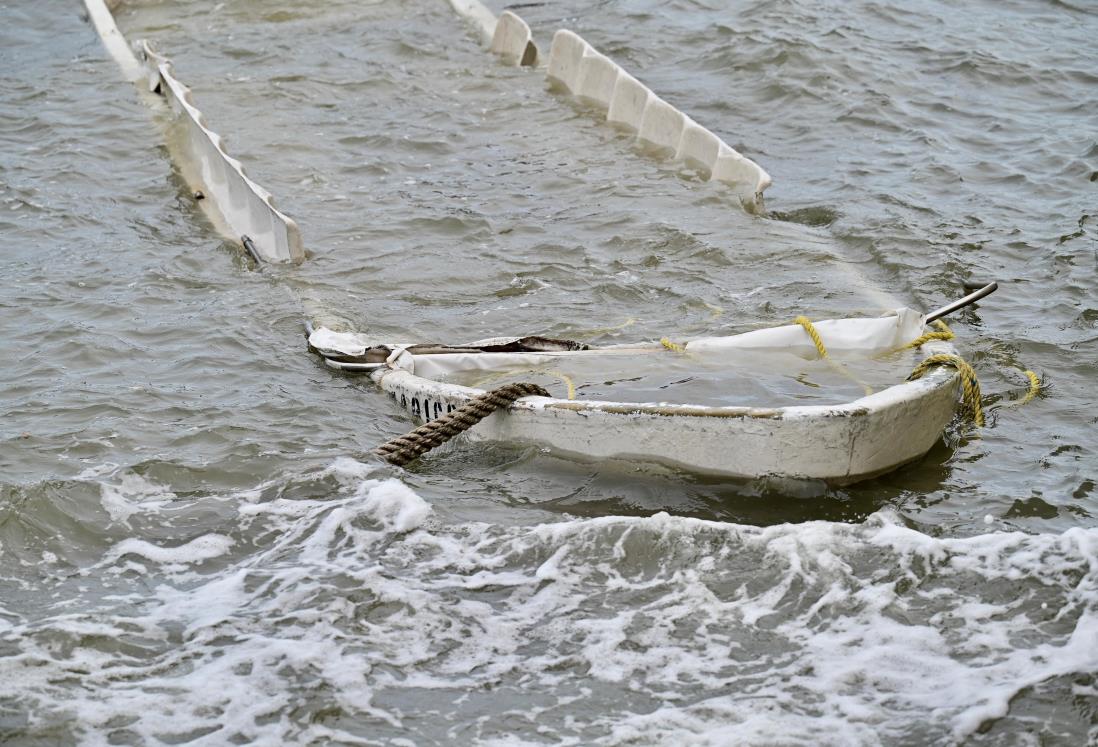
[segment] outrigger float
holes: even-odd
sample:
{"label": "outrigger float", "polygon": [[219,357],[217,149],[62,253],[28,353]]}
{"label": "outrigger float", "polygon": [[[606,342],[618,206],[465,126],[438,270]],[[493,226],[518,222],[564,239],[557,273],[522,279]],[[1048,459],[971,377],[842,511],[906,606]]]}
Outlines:
{"label": "outrigger float", "polygon": [[[435,424],[484,399],[487,390],[457,382],[475,371],[487,377],[521,370],[542,371],[597,361],[619,361],[624,371],[636,360],[650,361],[656,356],[687,356],[705,366],[744,361],[776,351],[807,359],[827,356],[874,358],[917,346],[931,356],[913,378],[843,403],[778,406],[609,401],[543,396],[521,397],[481,420],[467,431],[467,438],[537,445],[584,459],[620,459],[662,463],[708,474],[753,478],[777,476],[847,483],[877,475],[922,457],[937,441],[956,413],[961,390],[970,407],[978,408],[979,394],[970,370],[957,355],[948,333],[931,331],[927,324],[994,291],[994,283],[930,315],[902,308],[881,317],[809,321],[730,336],[599,348],[534,337],[484,340],[458,346],[388,343],[307,324],[310,349],[336,370],[367,375],[417,420]],[[206,197],[202,204],[221,231],[242,245],[258,262],[301,262],[305,256],[297,225],[274,207],[270,194],[250,180],[208,126],[186,87],[175,78],[170,63],[147,42],[127,46],[103,0],[85,0],[91,21],[128,79],[164,97],[185,135],[171,150],[189,186]],[[636,131],[638,140],[684,162],[731,186],[746,211],[761,211],[763,192],[772,180],[764,170],[666,102],[571,31],[561,30],[554,37],[547,61],[547,80],[578,98],[605,108],[607,121]],[[497,18],[476,0],[449,0],[453,8],[476,28],[490,49],[509,65],[537,66],[541,57],[526,23],[509,10]]]}

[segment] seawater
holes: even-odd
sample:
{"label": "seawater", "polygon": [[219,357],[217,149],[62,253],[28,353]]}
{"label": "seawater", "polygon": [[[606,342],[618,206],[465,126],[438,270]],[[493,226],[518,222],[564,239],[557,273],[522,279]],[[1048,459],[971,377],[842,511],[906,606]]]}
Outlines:
{"label": "seawater", "polygon": [[765,350],[737,350],[705,354],[648,347],[637,352],[603,353],[548,357],[538,365],[459,370],[442,378],[445,382],[488,389],[516,382],[531,382],[542,386],[554,397],[596,401],[682,404],[708,406],[775,407],[846,404],[869,394],[903,383],[926,354],[910,350],[885,352],[875,357],[848,351],[830,354],[827,359],[807,358],[785,351]]}
{"label": "seawater", "polygon": [[[205,220],[168,159],[160,120],[123,81],[76,5],[9,4],[0,7],[0,205],[4,358],[0,439],[0,740],[19,745],[90,744],[1088,744],[1098,740],[1098,539],[1094,426],[1098,155],[1092,116],[1098,105],[1098,19],[1090,5],[1069,2],[881,3],[557,3],[519,8],[544,50],[553,30],[566,25],[773,174],[766,217],[745,216],[723,190],[641,152],[591,111],[547,90],[539,73],[500,67],[442,2],[300,5],[272,2],[123,3],[117,14],[124,34],[155,39],[233,154],[301,225],[311,257],[302,267],[254,270]],[[887,305],[929,309],[993,278],[1002,290],[950,321],[984,385],[990,426],[978,432],[958,423],[922,461],[871,482],[843,488],[776,480],[718,481],[641,464],[575,462],[517,446],[452,444],[404,471],[380,463],[369,451],[410,424],[367,380],[331,372],[306,353],[300,323],[306,311],[385,338],[448,341],[533,333],[603,344],[733,333],[792,320],[878,313]],[[1025,366],[1042,375],[1041,396],[1019,408]]]}

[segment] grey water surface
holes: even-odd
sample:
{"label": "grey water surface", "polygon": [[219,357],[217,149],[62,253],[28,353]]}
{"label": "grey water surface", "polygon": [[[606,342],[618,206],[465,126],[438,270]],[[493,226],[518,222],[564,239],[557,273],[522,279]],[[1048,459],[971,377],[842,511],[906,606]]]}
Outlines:
{"label": "grey water surface", "polygon": [[[164,148],[166,119],[123,80],[76,2],[0,3],[0,326],[5,344],[0,415],[0,744],[902,744],[1098,744],[1098,465],[1095,446],[1098,369],[1098,12],[1089,2],[964,2],[564,2],[519,4],[544,53],[554,30],[569,27],[773,175],[765,216],[744,214],[729,191],[641,150],[587,108],[546,87],[543,72],[502,67],[444,2],[124,2],[115,14],[127,39],[154,39],[230,151],[301,226],[310,257],[302,266],[255,269],[203,216]],[[716,480],[644,464],[575,462],[520,446],[456,444],[400,470],[369,453],[411,424],[369,381],[328,370],[304,349],[303,315],[390,339],[457,342],[497,335],[539,334],[606,343],[742,331],[792,320],[879,312],[889,304],[931,309],[992,278],[1001,291],[951,320],[960,350],[980,374],[990,422],[979,432],[958,421],[923,460],[875,480],[842,488],[804,482]],[[1040,396],[1020,407],[1027,367],[1042,376]]]}

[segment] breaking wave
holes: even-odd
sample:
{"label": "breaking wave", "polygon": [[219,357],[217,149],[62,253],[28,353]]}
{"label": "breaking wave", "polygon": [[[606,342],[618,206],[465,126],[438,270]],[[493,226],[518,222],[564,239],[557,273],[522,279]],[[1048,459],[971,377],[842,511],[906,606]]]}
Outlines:
{"label": "breaking wave", "polygon": [[165,488],[126,471],[92,474],[103,500],[97,521],[158,529],[111,540],[85,565],[55,547],[43,557],[37,606],[0,607],[0,731],[29,742],[224,744],[243,741],[358,744],[438,742],[512,744],[536,739],[569,744],[949,744],[989,734],[1010,718],[1039,722],[1045,700],[1028,696],[1051,688],[1093,741],[1098,629],[1098,530],[1071,529],[1061,534],[994,533],[963,539],[937,539],[905,527],[887,510],[858,525],[817,522],[761,528],[669,516],[570,519],[522,527],[459,520],[446,504],[430,505],[396,478],[379,478],[376,465],[341,458],[328,466],[229,495],[193,499],[184,510]]}

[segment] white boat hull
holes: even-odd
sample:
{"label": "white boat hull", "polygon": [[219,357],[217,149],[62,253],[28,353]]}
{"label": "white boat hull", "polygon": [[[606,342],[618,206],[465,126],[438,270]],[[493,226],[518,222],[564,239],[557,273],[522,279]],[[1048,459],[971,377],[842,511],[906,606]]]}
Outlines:
{"label": "white boat hull", "polygon": [[[840,485],[881,474],[923,456],[937,441],[955,413],[959,379],[952,369],[937,369],[921,380],[906,382],[843,405],[772,408],[701,407],[686,405],[586,402],[537,397],[526,398],[480,422],[465,435],[470,439],[530,444],[549,448],[558,453],[585,459],[621,459],[661,463],[707,474],[751,478],[774,476],[823,480]],[[433,381],[404,370],[384,368],[373,373],[374,380],[417,420],[429,420],[464,404],[484,390]],[[952,352],[952,346],[940,344],[927,352]]]}

